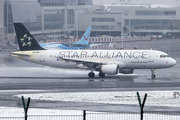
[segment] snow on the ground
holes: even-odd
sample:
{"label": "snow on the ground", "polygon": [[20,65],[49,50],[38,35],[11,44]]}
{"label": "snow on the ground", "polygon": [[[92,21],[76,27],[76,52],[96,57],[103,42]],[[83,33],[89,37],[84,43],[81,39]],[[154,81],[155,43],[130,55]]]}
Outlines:
{"label": "snow on the ground", "polygon": [[[95,92],[65,93],[52,93],[32,94],[21,94],[16,96],[19,97],[23,96],[26,98],[30,97],[32,99],[44,100],[59,101],[64,101],[85,102],[103,103],[110,104],[134,104],[138,105],[137,95],[135,91],[131,91],[133,92]],[[179,98],[174,98],[174,92],[180,92],[178,91],[142,91],[140,92],[139,93],[141,98],[141,102],[144,97],[145,93],[147,93],[148,94],[145,105],[164,106],[168,106],[179,107]],[[54,117],[54,120],[57,116],[55,115],[68,115],[66,116],[60,116],[62,117],[66,117],[67,120],[72,119],[73,115],[77,116],[78,114],[81,120],[83,113],[83,111],[70,110],[58,110],[42,109],[38,109],[30,108],[28,111],[29,118],[32,115],[53,115],[42,119],[46,120],[50,120],[52,118],[48,118],[50,117]],[[121,113],[117,114],[105,113],[88,112],[87,113],[87,120],[92,120],[92,118],[96,118],[96,120],[101,119],[108,120],[112,118],[117,119],[121,118],[121,120],[125,120],[135,118],[140,119],[140,115],[138,114],[125,114]],[[4,107],[0,107],[0,117],[24,117],[24,112],[23,108]],[[150,120],[155,119],[153,120],[160,119],[166,120],[173,119],[179,119],[180,116],[171,115],[153,114],[147,114],[147,113],[143,115],[146,120]],[[36,117],[32,119],[32,120],[36,119]],[[43,117],[45,116],[41,116],[39,117]]]}
{"label": "snow on the ground", "polygon": [[[81,102],[102,103],[111,104],[132,104],[136,105],[140,104],[138,102],[137,95],[135,91],[131,91],[133,92],[91,92],[65,93],[52,93],[34,94],[21,94],[16,96],[19,97],[23,96],[26,98],[30,97],[32,99],[44,100],[57,101],[62,101]],[[145,105],[159,106],[163,106],[180,107],[180,103],[179,98],[174,98],[174,92],[180,92],[178,91],[143,91],[139,92],[141,98],[141,102],[143,100],[145,93],[147,93],[147,97]]]}
{"label": "snow on the ground", "polygon": [[[28,109],[28,115],[82,115],[83,113],[83,111],[67,110],[58,110],[42,109],[37,109],[32,108]],[[16,117],[24,117],[24,110],[23,108],[7,107],[0,107],[0,117],[4,116],[9,117],[7,116]]]}

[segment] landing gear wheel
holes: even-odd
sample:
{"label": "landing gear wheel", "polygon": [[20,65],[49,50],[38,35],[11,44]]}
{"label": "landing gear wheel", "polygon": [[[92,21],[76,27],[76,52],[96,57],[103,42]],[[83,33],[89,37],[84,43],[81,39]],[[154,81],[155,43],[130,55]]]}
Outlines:
{"label": "landing gear wheel", "polygon": [[151,78],[155,78],[157,76],[154,74],[154,70],[156,69],[151,69],[151,75],[152,73]]}
{"label": "landing gear wheel", "polygon": [[87,75],[91,78],[94,78],[95,76],[94,72],[91,72]]}
{"label": "landing gear wheel", "polygon": [[99,72],[99,77],[105,77],[105,74],[101,72]]}
{"label": "landing gear wheel", "polygon": [[155,78],[156,76],[157,75],[153,74],[152,73],[151,78]]}

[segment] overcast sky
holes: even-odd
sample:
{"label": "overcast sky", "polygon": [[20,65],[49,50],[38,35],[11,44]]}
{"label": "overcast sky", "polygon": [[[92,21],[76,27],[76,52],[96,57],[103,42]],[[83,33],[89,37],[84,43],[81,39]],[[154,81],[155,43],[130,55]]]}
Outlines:
{"label": "overcast sky", "polygon": [[[145,3],[160,4],[164,4],[162,5],[167,4],[176,5],[177,2],[178,6],[180,4],[180,0],[130,0],[132,3],[141,4]],[[118,4],[122,2],[119,2],[123,0],[93,0],[93,4],[95,5],[96,4],[100,5],[101,4],[111,4],[115,3]],[[125,0],[128,1],[129,1],[129,0]]]}

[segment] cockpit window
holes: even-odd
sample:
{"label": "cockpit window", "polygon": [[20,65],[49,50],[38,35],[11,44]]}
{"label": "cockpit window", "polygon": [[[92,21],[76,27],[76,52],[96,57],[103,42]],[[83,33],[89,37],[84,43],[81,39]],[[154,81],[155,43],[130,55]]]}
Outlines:
{"label": "cockpit window", "polygon": [[160,55],[160,58],[166,58],[170,56],[167,55]]}

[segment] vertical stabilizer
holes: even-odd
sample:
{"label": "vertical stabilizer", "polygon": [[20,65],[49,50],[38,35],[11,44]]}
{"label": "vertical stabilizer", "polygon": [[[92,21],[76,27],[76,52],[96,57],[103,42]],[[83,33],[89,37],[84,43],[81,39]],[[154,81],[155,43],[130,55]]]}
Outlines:
{"label": "vertical stabilizer", "polygon": [[35,50],[43,50],[45,49],[41,47],[34,38],[25,27],[22,23],[14,23],[15,32],[16,32],[17,39],[19,46],[20,51]]}
{"label": "vertical stabilizer", "polygon": [[91,31],[91,27],[88,27],[88,28],[80,40],[81,41],[79,41],[73,44],[79,44],[88,45],[89,40]]}

